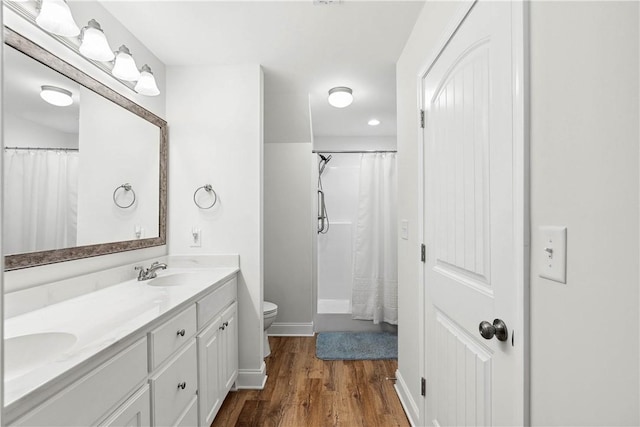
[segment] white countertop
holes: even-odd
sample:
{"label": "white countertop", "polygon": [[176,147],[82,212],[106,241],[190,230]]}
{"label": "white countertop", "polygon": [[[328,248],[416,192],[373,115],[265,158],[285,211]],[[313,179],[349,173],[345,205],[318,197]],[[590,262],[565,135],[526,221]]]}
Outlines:
{"label": "white countertop", "polygon": [[52,382],[70,370],[82,364],[117,343],[134,335],[144,336],[142,330],[147,325],[170,311],[215,289],[240,270],[229,266],[228,268],[171,268],[158,272],[158,277],[185,272],[208,273],[197,276],[206,278],[188,284],[176,286],[150,286],[147,281],[131,280],[11,318],[5,320],[4,325],[5,340],[24,335],[53,332],[69,333],[76,337],[76,341],[70,348],[47,361],[48,362],[14,378],[5,377],[4,390],[5,407],[11,405],[39,388]]}

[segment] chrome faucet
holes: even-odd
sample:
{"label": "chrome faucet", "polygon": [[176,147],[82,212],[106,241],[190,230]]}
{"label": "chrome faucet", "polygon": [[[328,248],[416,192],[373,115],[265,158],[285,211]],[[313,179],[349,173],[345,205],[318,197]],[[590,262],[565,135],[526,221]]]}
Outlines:
{"label": "chrome faucet", "polygon": [[150,267],[145,269],[143,266],[135,266],[134,269],[139,271],[138,277],[138,281],[142,281],[151,279],[156,278],[157,274],[157,270],[161,269],[163,270],[167,268],[167,264],[163,263],[153,262]]}

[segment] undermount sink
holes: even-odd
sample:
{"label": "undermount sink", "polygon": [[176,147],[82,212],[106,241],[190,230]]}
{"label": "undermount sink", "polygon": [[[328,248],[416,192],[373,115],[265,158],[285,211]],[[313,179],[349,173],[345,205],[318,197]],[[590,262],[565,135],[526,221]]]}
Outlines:
{"label": "undermount sink", "polygon": [[77,340],[76,336],[70,333],[58,332],[46,332],[19,336],[5,339],[4,344],[5,368],[4,372],[5,380],[11,380],[39,367],[53,360],[62,353],[72,347]]}
{"label": "undermount sink", "polygon": [[175,273],[157,277],[148,281],[147,284],[151,286],[174,286],[195,285],[205,283],[211,280],[211,274],[203,272],[184,272],[180,273]]}

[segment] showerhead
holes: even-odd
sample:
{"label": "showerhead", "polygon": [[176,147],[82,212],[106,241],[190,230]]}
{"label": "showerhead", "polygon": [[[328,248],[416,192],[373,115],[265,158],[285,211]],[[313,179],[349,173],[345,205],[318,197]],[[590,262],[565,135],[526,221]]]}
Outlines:
{"label": "showerhead", "polygon": [[318,154],[319,156],[323,162],[327,163],[331,160],[332,156],[330,155],[325,157],[323,154],[319,153]]}

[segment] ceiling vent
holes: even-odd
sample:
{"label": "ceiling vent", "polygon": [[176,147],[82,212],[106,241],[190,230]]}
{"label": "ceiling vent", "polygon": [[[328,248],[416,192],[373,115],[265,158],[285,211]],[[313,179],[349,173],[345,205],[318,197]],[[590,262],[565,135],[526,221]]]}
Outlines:
{"label": "ceiling vent", "polygon": [[332,5],[341,3],[341,0],[313,0],[313,4],[316,5],[323,6],[328,5]]}

